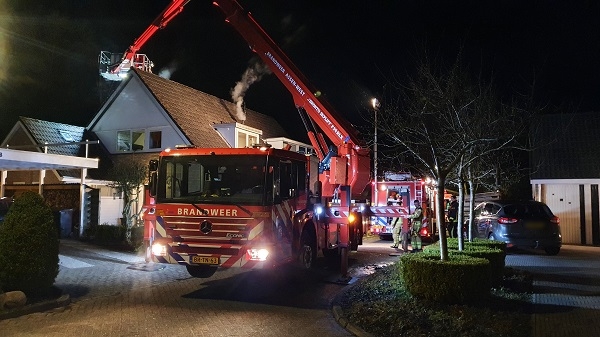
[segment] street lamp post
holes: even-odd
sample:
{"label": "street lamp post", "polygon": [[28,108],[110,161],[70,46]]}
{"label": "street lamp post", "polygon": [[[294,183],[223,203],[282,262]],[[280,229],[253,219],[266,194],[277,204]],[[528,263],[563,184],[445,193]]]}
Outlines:
{"label": "street lamp post", "polygon": [[374,179],[374,198],[373,202],[375,206],[378,206],[378,187],[377,178],[378,178],[377,174],[378,170],[377,157],[377,128],[378,130],[377,114],[379,106],[379,102],[376,98],[372,98],[371,101],[374,112],[374,143],[373,147],[374,155],[373,160],[374,158],[374,169],[373,173]]}

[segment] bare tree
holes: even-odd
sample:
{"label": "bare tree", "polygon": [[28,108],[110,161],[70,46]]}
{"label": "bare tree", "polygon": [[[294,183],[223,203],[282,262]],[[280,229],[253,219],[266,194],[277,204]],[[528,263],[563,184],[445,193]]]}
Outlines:
{"label": "bare tree", "polygon": [[[461,187],[466,177],[468,168],[484,156],[512,146],[522,128],[520,121],[514,114],[515,110],[510,107],[503,106],[497,96],[491,83],[484,83],[479,76],[474,78],[462,67],[459,57],[446,71],[432,65],[427,58],[417,69],[416,74],[405,87],[398,85],[387,91],[380,109],[378,127],[384,136],[382,142],[387,148],[386,152],[410,165],[412,169],[429,176],[436,182],[437,196],[443,196],[448,179],[455,179]],[[446,235],[444,228],[444,198],[437,198],[436,211],[437,229],[440,234],[440,243],[441,259],[445,261],[448,257]]]}
{"label": "bare tree", "polygon": [[123,193],[123,203],[122,218],[125,222],[120,225],[125,226],[126,239],[127,243],[132,244],[131,233],[132,228],[139,216],[139,212],[133,212],[133,205],[139,201],[141,193],[141,186],[146,181],[147,175],[147,166],[139,161],[132,160],[119,162],[109,171],[109,178],[114,182],[108,186],[114,188]]}

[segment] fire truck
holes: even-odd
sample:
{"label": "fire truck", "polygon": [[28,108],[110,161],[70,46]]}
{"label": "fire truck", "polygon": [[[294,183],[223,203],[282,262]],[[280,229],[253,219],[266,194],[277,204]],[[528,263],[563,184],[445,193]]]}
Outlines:
{"label": "fire truck", "polygon": [[[417,200],[421,201],[421,205],[424,213],[423,225],[420,231],[421,237],[425,240],[434,240],[435,224],[432,218],[435,215],[431,208],[430,202],[435,198],[435,191],[427,185],[426,181],[420,178],[416,178],[409,173],[398,173],[384,172],[384,180],[372,184],[373,206],[371,208],[376,210],[385,205],[388,209],[392,207],[398,207],[403,208],[403,212],[409,213],[413,213],[415,208],[413,201]],[[370,234],[377,235],[383,240],[392,240],[392,234],[393,224],[396,220],[396,218],[383,212],[376,212],[379,214],[371,218],[370,229]],[[405,218],[398,221],[407,221]]]}
{"label": "fire truck", "polygon": [[[313,164],[310,156],[285,150],[271,148],[266,144],[257,144],[251,148],[200,148],[192,146],[182,146],[162,151],[158,160],[150,161],[149,201],[145,215],[147,259],[155,262],[185,265],[189,273],[195,277],[211,277],[219,268],[270,269],[289,262],[295,262],[303,268],[312,268],[318,255],[340,258],[342,280],[350,280],[347,274],[348,252],[357,250],[362,241],[365,228],[363,218],[394,212],[398,215],[407,213],[398,207],[371,209],[361,193],[370,185],[370,152],[357,137],[357,131],[322,99],[290,60],[252,17],[234,0],[219,0],[212,2],[225,14],[225,21],[233,26],[248,43],[250,47],[272,71],[291,94],[319,160]],[[174,13],[174,7],[182,6],[185,2],[174,0],[164,13]]]}
{"label": "fire truck", "polygon": [[[407,213],[413,213],[415,208],[413,201],[417,200],[421,201],[421,206],[423,210],[424,214],[420,235],[424,241],[433,241],[437,240],[435,212],[437,193],[437,189],[426,179],[414,176],[408,172],[393,172],[389,171],[384,173],[383,180],[372,184],[373,203],[371,208],[376,210],[383,205],[390,207],[403,207]],[[383,240],[391,240],[394,217],[385,213],[380,211],[377,216],[372,217],[370,225],[370,233],[377,235]],[[446,192],[443,196],[444,200],[450,200],[451,194]]]}

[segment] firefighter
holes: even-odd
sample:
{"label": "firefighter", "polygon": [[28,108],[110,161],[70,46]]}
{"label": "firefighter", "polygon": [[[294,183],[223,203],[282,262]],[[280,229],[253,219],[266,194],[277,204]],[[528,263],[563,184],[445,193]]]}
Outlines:
{"label": "firefighter", "polygon": [[[396,249],[400,246],[399,245],[401,240],[400,238],[400,234],[402,227],[403,222],[402,218],[398,217],[395,217],[391,219],[392,229],[393,245],[390,247]],[[398,195],[393,195],[391,200],[387,202],[391,206],[396,206],[400,207],[402,203],[400,198],[399,200]]]}
{"label": "firefighter", "polygon": [[457,224],[458,216],[458,209],[459,205],[456,196],[452,194],[450,203],[448,205],[448,234],[450,238],[458,238],[458,222]]}
{"label": "firefighter", "polygon": [[422,241],[420,235],[420,231],[422,224],[423,214],[423,210],[421,204],[419,200],[414,200],[414,204],[415,208],[414,213],[410,215],[406,217],[406,218],[411,220],[412,224],[411,229],[411,238],[412,252],[418,252],[422,250]]}

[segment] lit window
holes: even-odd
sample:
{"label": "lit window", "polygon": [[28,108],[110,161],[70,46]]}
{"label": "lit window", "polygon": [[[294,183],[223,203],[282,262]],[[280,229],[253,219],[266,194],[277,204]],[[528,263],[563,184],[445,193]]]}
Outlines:
{"label": "lit window", "polygon": [[257,137],[250,135],[248,135],[248,146],[250,147],[254,145],[254,144],[258,144],[258,142]]}
{"label": "lit window", "polygon": [[237,147],[239,148],[243,148],[247,146],[246,138],[246,134],[241,132],[238,132],[238,141]]}
{"label": "lit window", "polygon": [[257,134],[253,133],[252,134],[243,132],[238,130],[237,133],[237,142],[236,147],[239,148],[251,147],[254,145],[259,143],[259,137]]}

